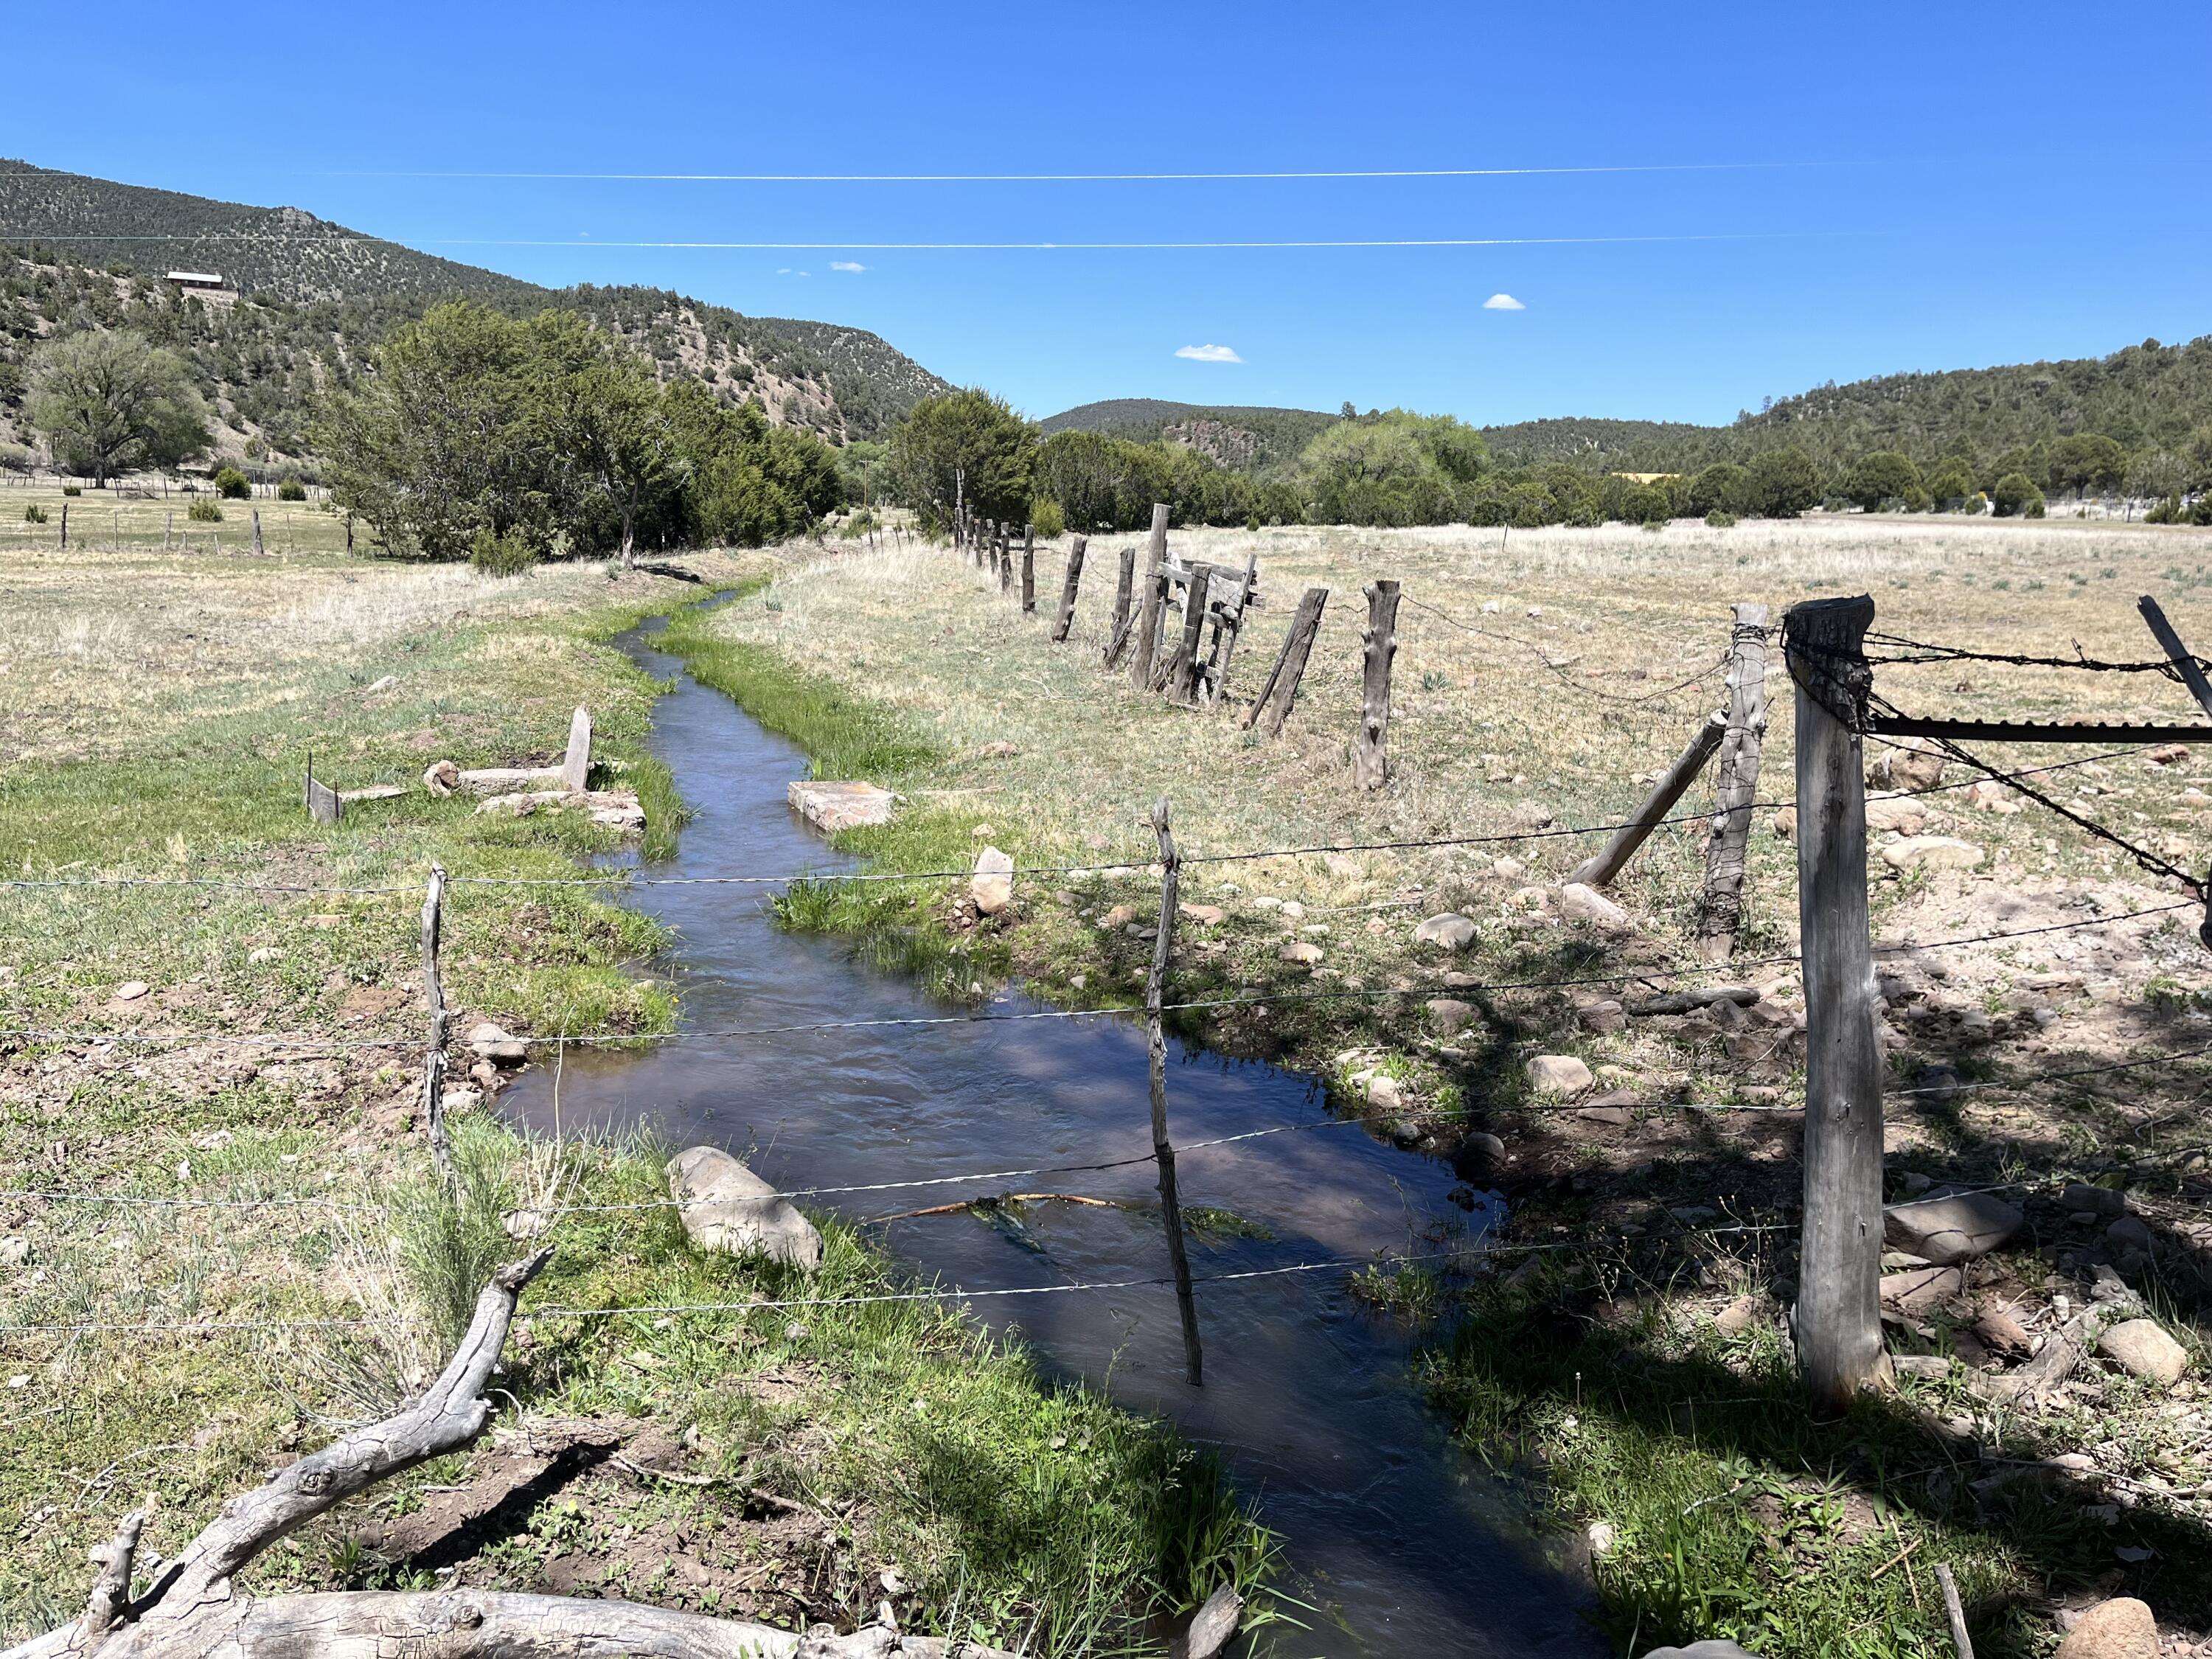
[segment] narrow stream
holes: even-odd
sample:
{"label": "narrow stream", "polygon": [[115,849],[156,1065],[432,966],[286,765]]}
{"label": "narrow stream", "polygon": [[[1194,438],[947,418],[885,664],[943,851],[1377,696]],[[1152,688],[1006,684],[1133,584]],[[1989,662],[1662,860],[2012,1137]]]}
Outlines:
{"label": "narrow stream", "polygon": [[[1339,1272],[1200,1285],[1206,1386],[1185,1385],[1173,1292],[1161,1287],[991,1300],[972,1304],[994,1326],[1016,1326],[1048,1362],[1213,1445],[1287,1545],[1291,1593],[1316,1608],[1277,1645],[1283,1656],[1599,1656],[1606,1650],[1580,1615],[1587,1592],[1516,1523],[1514,1494],[1451,1444],[1408,1375],[1409,1334],[1353,1303]],[[779,1186],[848,1185],[1143,1157],[1150,1153],[1145,1040],[1135,1024],[1106,1018],[856,1029],[666,1044],[647,1053],[570,1054],[563,1069],[559,1113],[568,1129],[647,1123],[675,1142],[726,1145]],[[1483,1223],[1449,1203],[1449,1170],[1340,1127],[1269,1136],[1179,1158],[1183,1204],[1231,1209],[1271,1237],[1193,1241],[1193,1270],[1200,1276],[1412,1248],[1430,1218]],[[942,1014],[912,983],[854,962],[840,941],[780,933],[768,917],[764,889],[664,885],[639,890],[632,901],[678,932],[669,963],[690,1024],[703,1030]],[[775,872],[842,865],[785,801],[806,757],[652,647],[656,622],[617,641],[647,672],[678,685],[658,706],[653,744],[696,813],[664,876]],[[1167,1271],[1157,1212],[1050,1204],[1030,1206],[1026,1243],[961,1212],[875,1229],[886,1247],[924,1277],[976,1290],[1153,1277]],[[1177,1045],[1170,1048],[1170,1115],[1178,1144],[1324,1117],[1317,1085],[1290,1073]],[[854,1218],[1034,1184],[1107,1197],[1156,1198],[1148,1164],[1095,1174],[850,1194],[832,1201]],[[551,1127],[552,1073],[536,1066],[502,1100],[524,1122]],[[1010,995],[990,1012],[1012,1013],[1039,1006]]]}

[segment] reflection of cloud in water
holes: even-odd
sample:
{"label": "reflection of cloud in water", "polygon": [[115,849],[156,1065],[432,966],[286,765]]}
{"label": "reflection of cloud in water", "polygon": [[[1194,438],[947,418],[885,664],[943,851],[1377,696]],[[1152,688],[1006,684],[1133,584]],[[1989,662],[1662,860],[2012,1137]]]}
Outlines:
{"label": "reflection of cloud in water", "polygon": [[[1023,1332],[1050,1365],[1107,1385],[1125,1403],[1170,1413],[1194,1439],[1216,1444],[1288,1543],[1300,1595],[1323,1610],[1298,1653],[1594,1655],[1601,1650],[1577,1613],[1583,1591],[1521,1535],[1511,1496],[1456,1450],[1408,1377],[1407,1334],[1352,1302],[1340,1271],[1200,1285],[1207,1386],[1187,1388],[1174,1297],[1166,1286],[977,1302],[977,1317]],[[856,1185],[1149,1157],[1148,1088],[1142,1031],[1125,1018],[851,1029],[667,1043],[633,1054],[569,1054],[562,1070],[564,1127],[651,1125],[670,1138],[756,1147],[759,1171],[785,1188]],[[1271,1135],[1179,1158],[1183,1203],[1226,1209],[1267,1231],[1267,1238],[1200,1235],[1190,1244],[1194,1273],[1204,1275],[1436,1246],[1419,1236],[1432,1223],[1472,1232],[1486,1221],[1448,1202],[1451,1172],[1346,1126]],[[1033,1250],[960,1212],[889,1224],[884,1242],[923,1277],[981,1290],[1166,1274],[1150,1163],[1106,1171],[830,1196],[824,1205],[858,1218],[1024,1186],[1139,1200],[1141,1209],[1033,1205],[1023,1218]],[[640,890],[632,901],[681,930],[674,980],[696,1030],[944,1014],[910,983],[859,965],[837,941],[779,934],[750,889],[670,887]],[[794,870],[837,864],[787,810],[783,786],[804,767],[792,749],[689,681],[658,705],[655,743],[701,815],[685,830],[675,874]],[[1309,1079],[1176,1046],[1169,1072],[1170,1121],[1179,1145],[1319,1119],[1323,1104]],[[510,1109],[540,1127],[551,1122],[551,1068],[538,1066],[504,1097]],[[986,1012],[1015,1013],[1035,1006],[1013,998]]]}

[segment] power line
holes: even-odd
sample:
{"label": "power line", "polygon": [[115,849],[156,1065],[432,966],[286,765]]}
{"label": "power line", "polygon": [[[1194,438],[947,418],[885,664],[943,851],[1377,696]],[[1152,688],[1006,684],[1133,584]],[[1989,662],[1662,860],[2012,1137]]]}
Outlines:
{"label": "power line", "polygon": [[926,184],[1246,181],[1432,179],[1657,173],[1796,169],[1849,165],[1826,161],[1729,161],[1718,162],[1467,168],[1408,168],[1034,173],[864,173],[812,174],[376,169],[368,170],[320,170],[310,176],[535,181],[803,184]]}
{"label": "power line", "polygon": [[[285,237],[283,246],[319,243],[377,246],[749,252],[1048,252],[1233,251],[1461,248],[1711,244],[1865,237],[1886,233],[1852,229],[1531,237],[1334,238],[1161,240],[866,241],[733,241],[690,240],[596,240],[507,238],[410,238],[402,243],[370,236]],[[45,241],[155,242],[242,242],[264,246],[275,239],[258,233],[212,233],[185,238],[145,234],[77,235],[69,233],[0,229],[0,237]]]}

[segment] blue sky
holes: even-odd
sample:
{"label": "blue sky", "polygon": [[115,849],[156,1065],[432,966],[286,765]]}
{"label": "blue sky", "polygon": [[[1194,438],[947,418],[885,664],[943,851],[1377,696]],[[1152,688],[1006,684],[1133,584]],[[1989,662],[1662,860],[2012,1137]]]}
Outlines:
{"label": "blue sky", "polygon": [[[2202,4],[1486,5],[533,5],[498,9],[394,0],[373,9],[111,7],[64,72],[12,75],[0,150],[45,165],[261,204],[295,204],[357,228],[545,283],[648,283],[758,313],[818,318],[872,329],[951,380],[991,386],[1034,416],[1113,395],[1334,407],[1402,404],[1488,422],[1570,413],[1712,421],[1832,378],[2072,356],[2212,331],[2201,106],[2212,67],[2212,13]],[[411,176],[425,174],[991,174],[1311,173],[1551,168],[1484,177],[879,183]],[[1474,240],[1496,246],[1075,248],[1073,244]],[[622,247],[622,242],[805,243],[795,248]],[[869,246],[1042,242],[1055,248]],[[1210,344],[1240,362],[1176,356]]]}

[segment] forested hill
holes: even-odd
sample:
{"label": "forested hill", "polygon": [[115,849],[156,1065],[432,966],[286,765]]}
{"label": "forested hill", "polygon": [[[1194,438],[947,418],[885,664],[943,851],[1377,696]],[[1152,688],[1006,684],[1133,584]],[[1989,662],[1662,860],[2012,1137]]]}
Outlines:
{"label": "forested hill", "polygon": [[[879,437],[920,398],[948,386],[872,333],[827,323],[753,317],[662,289],[586,286],[556,290],[360,234],[295,208],[260,208],[117,183],[0,160],[0,442],[12,440],[24,365],[38,338],[82,325],[133,326],[187,351],[204,391],[224,414],[223,453],[247,453],[255,441],[280,457],[304,458],[307,405],[314,385],[349,369],[392,326],[442,299],[465,297],[520,316],[550,307],[577,311],[652,356],[663,376],[696,374],[729,400],[758,400],[777,422],[805,426],[836,441]],[[184,308],[161,275],[173,269],[219,274],[232,292]]]}
{"label": "forested hill", "polygon": [[1069,409],[1039,422],[1040,430],[1046,437],[1062,430],[1089,430],[1138,441],[1164,440],[1200,452],[1223,465],[1254,473],[1289,469],[1313,436],[1341,417],[1314,410],[1264,406],[1203,406],[1158,399],[1127,398],[1100,401]]}

